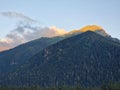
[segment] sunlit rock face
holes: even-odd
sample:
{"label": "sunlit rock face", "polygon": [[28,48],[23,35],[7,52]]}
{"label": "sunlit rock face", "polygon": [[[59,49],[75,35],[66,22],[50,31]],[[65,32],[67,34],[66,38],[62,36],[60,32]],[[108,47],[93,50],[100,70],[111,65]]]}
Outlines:
{"label": "sunlit rock face", "polygon": [[93,25],[89,25],[87,26],[86,26],[80,29],[81,32],[92,31],[93,31],[101,35],[105,36],[109,36],[101,26]]}
{"label": "sunlit rock face", "polygon": [[94,25],[89,25],[87,26],[86,26],[80,29],[81,32],[92,31],[102,30],[104,29],[100,26]]}
{"label": "sunlit rock face", "polygon": [[87,31],[91,31],[96,32],[96,33],[101,35],[104,36],[109,36],[101,26],[93,25],[90,25],[86,26],[78,30],[74,30],[68,33],[70,34],[74,34],[83,33]]}

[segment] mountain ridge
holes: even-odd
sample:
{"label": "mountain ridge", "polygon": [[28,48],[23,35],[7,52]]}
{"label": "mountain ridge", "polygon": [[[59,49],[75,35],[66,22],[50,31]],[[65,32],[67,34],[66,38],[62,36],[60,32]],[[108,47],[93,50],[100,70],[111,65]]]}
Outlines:
{"label": "mountain ridge", "polygon": [[4,84],[11,85],[21,85],[19,86],[26,85],[32,85],[37,84],[41,86],[51,86],[51,85],[55,86],[68,85],[73,86],[79,84],[86,86],[96,85],[100,85],[104,82],[105,83],[107,83],[111,81],[119,82],[120,80],[119,76],[120,72],[119,73],[120,59],[120,44],[113,41],[112,40],[102,36],[90,31],[87,31],[87,32],[68,38],[54,44],[46,48],[31,58],[28,63],[26,63],[12,73],[9,74],[7,78],[0,82],[0,83],[4,85]]}
{"label": "mountain ridge", "polygon": [[[18,46],[9,50],[1,52],[0,53],[0,68],[1,66],[0,72],[1,74],[0,75],[8,72],[12,70],[11,69],[18,67],[20,65],[25,62],[34,55],[38,53],[40,51],[49,46],[67,38],[75,36],[75,35],[85,33],[85,32],[90,31],[95,32],[97,29],[97,32],[99,32],[98,28],[99,29],[102,29],[103,32],[104,31],[105,33],[104,28],[103,30],[102,27],[95,25],[89,25],[84,27],[81,29],[76,31],[77,32],[72,31],[75,33],[69,33],[61,36],[57,36],[52,38],[43,37],[39,39],[34,40]],[[106,38],[110,39],[115,42],[119,42],[120,44],[119,40],[106,36],[108,37]],[[81,33],[81,30],[83,29],[84,32]],[[97,33],[99,35],[101,35],[101,30],[100,33]],[[103,35],[102,35],[102,36],[107,37]],[[92,30],[87,30],[90,29]]]}

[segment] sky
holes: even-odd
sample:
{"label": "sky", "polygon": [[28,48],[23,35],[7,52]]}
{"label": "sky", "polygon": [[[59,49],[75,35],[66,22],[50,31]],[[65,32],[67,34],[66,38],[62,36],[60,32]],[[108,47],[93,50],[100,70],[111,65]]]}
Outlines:
{"label": "sky", "polygon": [[[37,29],[39,26],[39,30],[43,31],[46,27],[49,31],[53,29],[56,35],[60,32],[60,30],[63,30],[63,32],[68,31],[74,30],[75,29],[79,29],[84,26],[89,25],[98,25],[103,27],[107,33],[116,38],[119,38],[120,40],[120,0],[0,0],[0,41],[5,42],[6,42],[6,37],[7,39],[7,45],[10,40],[8,40],[8,37],[16,38],[9,35],[13,34],[11,35],[15,34],[16,30],[18,35],[18,29],[26,27],[26,23],[23,23],[25,24],[21,26],[20,22],[24,22],[24,21],[32,25],[34,24],[35,26],[37,23]],[[24,31],[25,36],[26,35],[25,33],[28,32],[30,33],[29,38],[33,33],[34,35],[33,30],[29,32],[29,28],[30,29],[36,27],[32,26],[26,29],[28,29],[27,31],[22,30]],[[8,15],[8,12],[12,12],[11,16],[10,17],[3,15],[3,13],[7,13]],[[33,21],[27,20],[28,18],[35,21]],[[19,44],[22,42],[24,42],[24,40],[22,40]],[[38,38],[40,37],[36,37],[35,39]],[[17,13],[17,17],[16,15],[15,13]],[[6,43],[2,44],[2,45],[6,44]],[[18,44],[19,43],[15,44],[18,45]],[[27,40],[29,39],[24,39]],[[1,14],[2,12],[2,16]]]}

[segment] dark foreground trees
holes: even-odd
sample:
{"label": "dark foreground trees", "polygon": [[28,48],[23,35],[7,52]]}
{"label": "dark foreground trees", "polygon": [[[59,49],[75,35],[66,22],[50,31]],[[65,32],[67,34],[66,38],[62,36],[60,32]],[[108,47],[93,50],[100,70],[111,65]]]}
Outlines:
{"label": "dark foreground trees", "polygon": [[70,87],[66,86],[56,87],[42,87],[38,86],[24,87],[0,87],[0,90],[120,90],[120,83],[117,83],[113,84],[115,83],[111,83],[108,85],[102,85],[99,87],[83,87],[79,85],[78,86]]}

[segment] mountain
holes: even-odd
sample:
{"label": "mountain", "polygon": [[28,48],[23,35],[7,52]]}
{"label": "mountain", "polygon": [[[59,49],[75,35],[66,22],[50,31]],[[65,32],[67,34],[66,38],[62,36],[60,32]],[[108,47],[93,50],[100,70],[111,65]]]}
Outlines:
{"label": "mountain", "polygon": [[63,37],[61,37],[57,36],[59,37],[48,38],[46,37],[35,40],[32,41],[18,46],[12,49],[6,51],[0,52],[0,76],[10,72],[20,65],[26,62],[33,56],[42,50],[50,45],[51,45],[65,38]]}
{"label": "mountain", "polygon": [[[37,53],[50,45],[51,45],[59,41],[65,39],[63,38],[67,38],[75,35],[78,34],[85,32],[88,30],[94,31],[98,32],[98,31],[102,32],[106,32],[99,26],[95,25],[91,25],[86,26],[82,28],[81,29],[76,31],[72,31],[62,36],[52,37],[54,38],[48,38],[46,37],[35,40],[32,41],[18,46],[12,49],[6,51],[0,52],[0,76],[10,72],[17,67],[27,61],[33,56]],[[104,34],[108,35],[105,33],[104,33]]]}
{"label": "mountain", "polygon": [[31,85],[50,86],[60,86],[67,85],[72,86],[80,84],[86,86],[94,86],[99,85],[106,84],[110,82],[120,82],[120,43],[116,42],[109,38],[100,35],[92,31],[87,31],[85,32],[63,40],[56,43],[44,49],[35,55],[27,62],[22,65],[14,71],[5,76],[0,78],[0,85],[11,86],[27,86]]}

